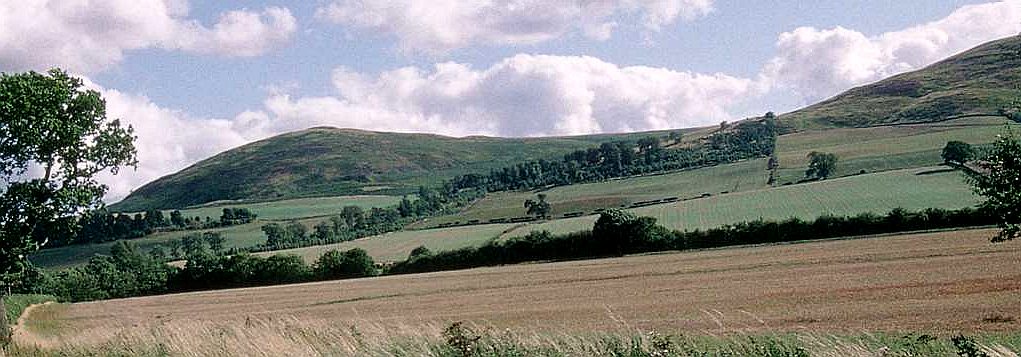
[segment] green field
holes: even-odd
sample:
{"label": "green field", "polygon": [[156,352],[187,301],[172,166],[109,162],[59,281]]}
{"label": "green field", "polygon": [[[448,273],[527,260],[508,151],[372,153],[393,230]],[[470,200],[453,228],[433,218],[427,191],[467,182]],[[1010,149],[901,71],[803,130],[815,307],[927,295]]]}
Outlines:
{"label": "green field", "polygon": [[[1000,117],[978,117],[953,120],[934,124],[892,126],[869,128],[804,131],[779,137],[777,151],[781,166],[778,183],[795,182],[803,178],[809,151],[833,152],[838,158],[836,177],[855,174],[862,170],[871,173],[910,168],[927,167],[941,163],[940,152],[948,141],[957,140],[979,145],[991,143],[1009,122]],[[735,193],[766,188],[767,175],[765,158],[695,170],[666,174],[560,187],[544,191],[552,205],[554,218],[570,212],[591,212],[596,209],[628,206],[632,203],[669,197],[692,198],[705,193],[718,194],[722,192]],[[457,215],[438,217],[411,227],[418,228],[436,227],[441,224],[477,220],[484,222],[493,219],[525,216],[524,200],[536,197],[534,191],[494,192]]]}
{"label": "green field", "polygon": [[[734,192],[765,188],[768,175],[765,158],[695,170],[667,174],[558,187],[543,192],[551,203],[554,217],[559,217],[565,213],[582,211],[590,212],[596,209],[626,206],[634,202],[672,197],[688,198],[700,196],[704,193]],[[492,193],[480,200],[460,214],[434,218],[420,223],[416,227],[434,227],[442,223],[461,222],[476,219],[483,221],[496,218],[507,218],[525,216],[526,210],[521,206],[526,199],[535,198],[535,192],[516,191]]]}
{"label": "green field", "polygon": [[[919,209],[931,207],[958,208],[972,205],[976,202],[959,174],[947,173],[919,176],[913,174],[919,170],[883,171],[931,166],[940,163],[940,151],[947,141],[959,140],[979,145],[993,141],[1007,123],[1003,118],[975,117],[930,124],[808,131],[780,136],[777,149],[781,165],[779,183],[798,181],[803,175],[808,151],[823,151],[838,154],[837,176],[849,175],[864,170],[872,174],[828,180],[824,182],[769,189],[766,185],[767,173],[765,159],[752,160],[702,169],[553,188],[545,191],[552,205],[554,218],[570,212],[593,213],[596,209],[627,206],[635,202],[673,197],[688,199],[707,193],[715,195],[709,198],[636,209],[639,214],[655,216],[664,224],[673,228],[707,228],[761,217],[779,219],[795,216],[812,219],[822,213],[853,214],[869,211],[881,213],[896,207]],[[252,224],[213,230],[226,234],[228,247],[249,247],[263,242],[265,238],[260,227],[268,221],[297,219],[310,227],[348,205],[367,207],[396,205],[400,198],[395,196],[366,195],[297,199],[269,202],[225,204],[184,210],[185,215],[218,217],[222,207],[246,207],[255,211],[260,218]],[[525,216],[523,201],[535,197],[535,191],[493,193],[466,208],[459,214],[431,218],[412,225],[409,229],[426,229],[442,224]],[[393,235],[434,242],[433,236],[455,237],[443,240],[444,244],[462,239],[469,245],[494,237],[508,227],[501,224],[457,228],[402,232]],[[32,256],[33,262],[44,267],[65,266],[84,262],[95,253],[107,253],[112,243],[47,249]],[[521,227],[507,236],[525,234],[533,229],[547,229],[558,233],[590,228],[595,216],[586,216]],[[143,251],[197,231],[163,233],[133,240]],[[378,258],[402,257],[415,246],[383,249],[382,237],[374,237],[369,244]],[[319,253],[324,249],[306,248]]]}
{"label": "green field", "polygon": [[468,246],[480,245],[501,235],[515,228],[516,224],[492,224],[488,225],[458,227],[416,231],[401,231],[342,243],[277,251],[272,252],[258,253],[258,255],[288,254],[299,255],[309,262],[313,262],[328,250],[346,250],[356,248],[363,248],[378,262],[404,260],[415,247],[424,246],[433,251],[441,251],[452,250]]}
{"label": "green field", "polygon": [[838,156],[836,176],[851,175],[862,170],[873,172],[934,165],[943,162],[939,154],[948,141],[962,141],[975,145],[992,143],[1008,124],[1016,129],[1020,126],[1000,117],[976,117],[952,120],[933,124],[908,125],[850,129],[840,129],[805,131],[778,137],[777,153],[781,166],[779,181],[783,183],[801,179],[808,164],[807,155],[813,151],[832,153]]}
{"label": "green field", "polygon": [[240,203],[218,202],[217,204],[180,210],[185,217],[193,216],[219,218],[224,207],[241,208],[247,208],[256,213],[261,220],[289,220],[313,217],[318,217],[339,214],[344,206],[358,206],[363,208],[382,207],[397,205],[402,197],[379,195],[362,195],[360,196],[345,196],[306,198],[276,201],[249,203]]}
{"label": "green field", "polygon": [[[898,207],[913,210],[928,208],[944,208],[953,209],[974,206],[980,199],[972,193],[963,175],[957,172],[949,172],[939,167],[900,170],[834,179],[817,182],[722,195],[669,204],[644,207],[630,210],[639,215],[656,217],[665,227],[683,230],[712,228],[726,224],[759,219],[775,220],[793,217],[811,219],[823,214],[850,215],[867,212],[882,213]],[[597,216],[587,216],[558,220],[525,226],[515,230],[506,236],[519,236],[535,230],[548,230],[555,233],[567,233],[591,228]]]}

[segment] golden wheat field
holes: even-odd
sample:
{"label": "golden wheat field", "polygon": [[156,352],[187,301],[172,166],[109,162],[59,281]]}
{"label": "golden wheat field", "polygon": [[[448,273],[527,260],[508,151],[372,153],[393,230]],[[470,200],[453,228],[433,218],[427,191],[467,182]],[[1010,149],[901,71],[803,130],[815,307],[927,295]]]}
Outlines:
{"label": "golden wheat field", "polygon": [[[994,230],[972,230],[649,255],[595,260],[520,265],[434,273],[183,294],[37,307],[27,315],[21,342],[46,346],[88,346],[140,333],[169,346],[190,341],[190,334],[227,334],[246,325],[289,325],[359,327],[394,334],[393,328],[411,330],[463,321],[509,331],[589,332],[626,330],[713,334],[772,332],[857,333],[880,331],[912,331],[938,334],[1017,331],[1021,325],[1021,242],[990,244]],[[285,336],[256,336],[264,342]]]}

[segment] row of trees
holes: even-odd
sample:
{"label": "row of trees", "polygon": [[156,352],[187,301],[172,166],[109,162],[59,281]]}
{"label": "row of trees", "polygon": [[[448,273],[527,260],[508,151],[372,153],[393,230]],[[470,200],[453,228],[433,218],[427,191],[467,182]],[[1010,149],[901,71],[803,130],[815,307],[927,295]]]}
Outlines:
{"label": "row of trees", "polygon": [[699,249],[748,244],[772,243],[931,229],[993,225],[998,220],[987,210],[964,209],[958,210],[929,209],[918,212],[896,209],[883,216],[869,213],[844,217],[826,215],[810,221],[793,218],[781,221],[758,220],[705,230],[683,231],[671,231],[657,224],[655,218],[637,216],[628,212],[614,209],[603,212],[595,223],[592,230],[555,236],[547,231],[532,232],[528,236],[487,243],[479,247],[468,247],[446,252],[434,253],[424,250],[412,253],[408,259],[392,266],[388,273],[413,273],[499,265],[535,261],[576,259],[661,251]]}
{"label": "row of trees", "polygon": [[201,217],[186,217],[178,210],[170,212],[169,217],[159,210],[152,210],[132,215],[120,213],[111,213],[104,209],[95,210],[82,215],[78,222],[80,227],[76,235],[56,236],[50,245],[52,247],[74,244],[96,243],[143,237],[158,231],[167,231],[205,229],[216,228],[250,223],[256,219],[258,215],[246,208],[223,208],[221,216],[216,219],[207,216],[204,221]]}
{"label": "row of trees", "polygon": [[488,192],[523,189],[532,189],[555,185],[568,185],[663,171],[709,166],[750,158],[770,156],[774,151],[777,129],[776,119],[772,117],[760,120],[751,120],[731,125],[712,134],[698,144],[692,146],[667,150],[662,147],[658,137],[648,137],[633,141],[603,143],[597,148],[576,151],[566,155],[560,160],[537,160],[493,170],[488,174],[472,174],[457,176],[446,184],[451,190],[476,189]]}
{"label": "row of trees", "polygon": [[142,254],[129,242],[117,242],[108,255],[96,255],[86,265],[51,273],[32,269],[17,286],[17,292],[51,294],[65,301],[83,301],[188,291],[257,286],[373,276],[381,273],[394,274],[435,271],[517,263],[529,261],[574,259],[659,251],[697,249],[735,245],[784,242],[800,240],[942,228],[977,226],[995,224],[997,218],[988,211],[971,209],[953,210],[929,209],[917,213],[896,209],[885,215],[865,214],[847,217],[823,216],[811,221],[794,218],[781,221],[758,220],[706,230],[672,231],[657,224],[655,218],[638,216],[622,210],[609,210],[601,214],[591,230],[563,235],[554,235],[545,231],[533,232],[527,236],[444,252],[435,253],[424,247],[415,248],[406,260],[398,263],[381,272],[365,250],[329,251],[310,266],[294,255],[255,256],[247,253],[225,254],[204,237],[192,239],[185,251],[187,262],[183,269],[166,264],[166,258],[156,253]]}
{"label": "row of trees", "polygon": [[300,257],[288,255],[275,255],[266,258],[243,253],[228,255],[214,253],[213,249],[199,239],[196,246],[187,251],[187,264],[182,269],[166,264],[165,258],[156,254],[144,254],[138,251],[132,243],[124,241],[119,242],[112,247],[109,255],[96,255],[85,265],[56,272],[46,272],[36,269],[30,269],[15,286],[15,291],[27,293],[40,293],[56,296],[62,301],[75,302],[201,290],[257,286],[373,276],[379,274],[374,261],[364,250],[329,251],[311,265],[306,264]]}

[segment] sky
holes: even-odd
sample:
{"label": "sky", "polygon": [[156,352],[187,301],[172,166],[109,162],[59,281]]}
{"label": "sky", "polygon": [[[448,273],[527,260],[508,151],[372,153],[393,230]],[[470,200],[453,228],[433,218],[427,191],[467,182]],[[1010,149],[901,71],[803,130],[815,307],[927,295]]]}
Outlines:
{"label": "sky", "polygon": [[106,201],[116,202],[141,185],[234,147],[289,131],[326,126],[382,131],[423,132],[455,136],[480,135],[518,137],[640,131],[711,125],[773,111],[781,114],[866,83],[925,66],[978,44],[1021,33],[1021,0],[798,0],[317,0],[313,1],[65,0],[0,0],[0,72],[41,71],[58,66],[80,77],[107,99],[108,115],[134,127],[139,167],[99,177],[110,189]]}

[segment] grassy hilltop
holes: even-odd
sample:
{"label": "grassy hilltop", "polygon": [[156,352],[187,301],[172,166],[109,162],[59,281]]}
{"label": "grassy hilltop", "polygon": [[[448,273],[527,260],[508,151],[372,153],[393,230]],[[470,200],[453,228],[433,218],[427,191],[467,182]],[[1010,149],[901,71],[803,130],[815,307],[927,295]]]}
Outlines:
{"label": "grassy hilltop", "polygon": [[1021,93],[1021,35],[987,43],[919,70],[902,74],[871,84],[854,88],[832,98],[797,111],[784,115],[785,122],[797,128],[842,127],[859,127],[879,125],[938,121],[962,115],[995,113],[1006,105],[1010,105]]}

